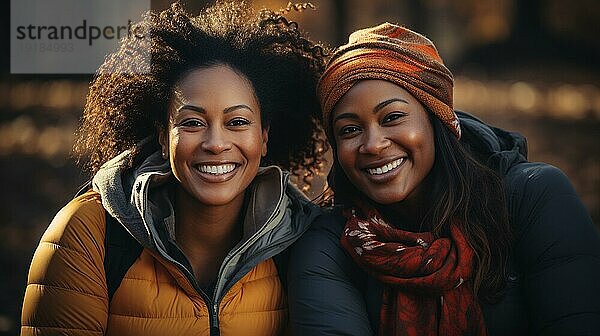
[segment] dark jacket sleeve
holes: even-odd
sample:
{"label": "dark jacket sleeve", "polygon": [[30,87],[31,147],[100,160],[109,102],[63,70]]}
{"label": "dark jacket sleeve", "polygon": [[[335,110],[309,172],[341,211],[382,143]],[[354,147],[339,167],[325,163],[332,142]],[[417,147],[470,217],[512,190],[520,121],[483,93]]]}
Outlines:
{"label": "dark jacket sleeve", "polygon": [[522,275],[523,289],[530,321],[530,333],[537,335],[600,335],[600,236],[597,229],[593,224],[585,208],[565,175],[557,168],[545,164],[526,163],[517,166],[513,171],[509,208],[514,215],[516,238],[514,256],[519,270]]}
{"label": "dark jacket sleeve", "polygon": [[365,276],[357,267],[341,247],[339,240],[344,223],[340,217],[333,214],[328,214],[318,219],[307,233],[292,248],[288,273],[288,287],[290,315],[292,334],[304,336],[317,335],[373,335],[361,290],[357,288]]}

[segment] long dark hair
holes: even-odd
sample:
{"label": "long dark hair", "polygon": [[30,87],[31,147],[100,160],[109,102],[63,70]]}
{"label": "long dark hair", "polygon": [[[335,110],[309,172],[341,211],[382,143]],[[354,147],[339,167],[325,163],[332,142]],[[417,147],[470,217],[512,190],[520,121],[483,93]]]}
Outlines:
{"label": "long dark hair", "polygon": [[[475,158],[477,153],[471,153],[467,146],[463,145],[438,118],[429,113],[433,125],[435,146],[435,161],[427,179],[431,184],[432,190],[427,192],[433,199],[421,223],[434,223],[429,226],[435,236],[440,237],[448,234],[450,223],[458,223],[475,253],[476,257],[474,288],[476,295],[482,300],[489,302],[497,301],[505,285],[508,274],[508,262],[511,251],[512,241],[507,205],[502,177],[497,173]],[[348,179],[335,159],[327,182],[334,193],[333,204],[345,206],[350,205],[354,197],[361,194]],[[329,136],[335,157],[335,141]]]}
{"label": "long dark hair", "polygon": [[[170,8],[160,12],[149,11],[134,27],[139,34],[124,39],[117,51],[107,56],[91,84],[74,150],[79,162],[94,175],[102,164],[125,150],[132,150],[134,154],[142,150],[136,146],[143,139],[153,136],[153,145],[158,149],[157,127],[166,128],[168,106],[176,83],[190,70],[217,64],[226,64],[247,77],[252,84],[260,104],[263,126],[270,125],[267,155],[262,164],[276,164],[297,174],[300,183],[307,175],[315,174],[322,167],[324,159],[323,149],[327,146],[316,134],[319,103],[316,94],[316,82],[325,64],[323,49],[302,35],[296,23],[288,20],[281,13],[268,10],[254,11],[247,3],[229,1],[215,3],[196,16],[189,15],[177,1]],[[137,68],[149,61],[149,68],[142,72]]]}

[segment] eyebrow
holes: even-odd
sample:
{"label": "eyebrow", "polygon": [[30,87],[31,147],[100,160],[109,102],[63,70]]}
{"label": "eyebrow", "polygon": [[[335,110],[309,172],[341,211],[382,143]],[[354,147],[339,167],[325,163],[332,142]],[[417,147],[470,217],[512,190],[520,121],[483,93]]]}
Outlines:
{"label": "eyebrow", "polygon": [[399,98],[392,98],[379,103],[373,110],[373,112],[376,113],[388,105],[395,102],[401,102],[406,104],[410,104],[406,100]]}
{"label": "eyebrow", "polygon": [[[186,104],[178,108],[177,111],[178,112],[185,109],[191,110],[199,113],[206,114],[206,110],[200,107],[192,105]],[[236,105],[225,108],[223,111],[224,114],[240,109],[247,109],[251,111],[252,112],[254,112],[250,107],[244,104],[238,104],[240,105]]]}
{"label": "eyebrow", "polygon": [[180,106],[177,110],[177,112],[181,112],[180,111],[185,109],[194,111],[200,113],[205,114],[206,112],[203,108],[192,105],[185,104],[185,105]]}
{"label": "eyebrow", "polygon": [[224,113],[228,113],[234,111],[234,110],[243,109],[247,109],[252,112],[254,113],[254,112],[248,105],[242,104],[238,104],[240,105],[235,105],[227,108],[223,110]]}
{"label": "eyebrow", "polygon": [[339,114],[339,115],[335,117],[332,123],[333,124],[339,120],[344,119],[359,119],[357,115],[354,113],[350,113],[346,112],[346,113]]}
{"label": "eyebrow", "polygon": [[[399,102],[407,104],[409,104],[409,102],[403,99],[399,98],[391,98],[380,103],[374,107],[373,112],[374,113],[376,113],[388,105],[395,102]],[[353,113],[346,112],[339,115],[334,118],[333,123],[341,119],[359,119],[357,114]]]}

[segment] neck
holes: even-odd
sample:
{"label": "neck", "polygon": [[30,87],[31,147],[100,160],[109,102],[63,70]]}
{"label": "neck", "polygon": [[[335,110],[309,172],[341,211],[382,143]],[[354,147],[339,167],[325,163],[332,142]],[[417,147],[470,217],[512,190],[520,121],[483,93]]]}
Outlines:
{"label": "neck", "polygon": [[178,243],[186,252],[200,249],[206,251],[211,251],[216,254],[220,254],[219,251],[228,251],[241,239],[242,231],[242,226],[239,219],[243,216],[242,211],[244,199],[244,194],[240,195],[227,205],[218,206],[202,204],[181,188],[177,188],[176,195],[175,209],[176,217],[176,239]]}
{"label": "neck", "polygon": [[431,223],[424,223],[423,220],[427,212],[431,207],[431,199],[426,191],[431,190],[430,180],[428,176],[405,200],[381,207],[381,211],[386,220],[396,227],[407,231],[420,232],[430,231],[432,228]]}
{"label": "neck", "polygon": [[389,223],[395,227],[406,231],[417,232],[428,231],[429,228],[423,226],[420,206],[414,206],[407,201],[403,201],[390,205],[384,206],[380,208],[382,214]]}

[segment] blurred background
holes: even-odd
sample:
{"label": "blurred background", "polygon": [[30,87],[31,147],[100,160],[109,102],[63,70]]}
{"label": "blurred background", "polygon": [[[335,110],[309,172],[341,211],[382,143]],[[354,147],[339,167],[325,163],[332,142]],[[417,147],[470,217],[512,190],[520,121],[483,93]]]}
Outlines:
{"label": "blurred background", "polygon": [[[424,34],[433,40],[446,63],[455,75],[455,108],[469,112],[497,126],[524,134],[528,138],[531,161],[544,161],[559,167],[569,176],[597,226],[600,222],[600,82],[600,40],[597,36],[600,4],[597,0],[373,0],[313,0],[314,10],[288,14],[314,39],[331,46],[343,44],[351,31],[387,21],[402,24]],[[19,331],[20,311],[29,262],[41,235],[56,212],[72,198],[77,189],[88,177],[77,168],[71,156],[73,134],[81,114],[91,75],[10,75],[10,2],[2,1],[2,45],[6,45],[0,58],[0,335],[16,335]],[[265,1],[253,0],[253,7],[285,8],[289,2],[280,0]],[[182,0],[189,12],[194,13],[212,1]],[[152,8],[157,10],[168,8],[170,1],[152,1]]]}

